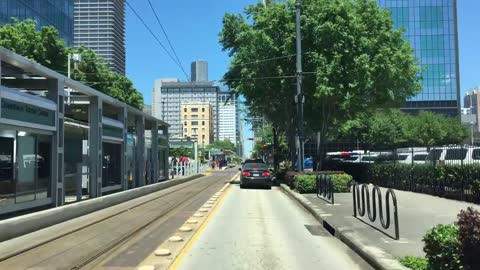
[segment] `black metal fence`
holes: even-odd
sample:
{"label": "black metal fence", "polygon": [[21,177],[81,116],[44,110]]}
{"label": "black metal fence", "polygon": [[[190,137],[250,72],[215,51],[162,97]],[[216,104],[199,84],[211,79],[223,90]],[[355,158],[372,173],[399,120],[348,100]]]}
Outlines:
{"label": "black metal fence", "polygon": [[475,203],[480,203],[480,147],[464,146],[448,146],[446,147],[422,147],[403,149],[397,149],[389,151],[370,151],[363,153],[344,152],[337,155],[329,155],[323,163],[323,170],[340,170],[352,175],[356,182],[371,183],[385,187],[428,194]]}

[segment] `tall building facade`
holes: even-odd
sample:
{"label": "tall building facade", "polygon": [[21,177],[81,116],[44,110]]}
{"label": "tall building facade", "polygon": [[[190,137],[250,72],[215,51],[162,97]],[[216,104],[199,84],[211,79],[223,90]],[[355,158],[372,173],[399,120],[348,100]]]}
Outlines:
{"label": "tall building facade", "polygon": [[212,143],[214,138],[213,133],[214,126],[213,123],[213,113],[212,106],[207,102],[186,102],[181,104],[181,122],[183,126],[182,129],[183,137],[189,137],[196,138],[199,146],[203,148],[208,145]]}
{"label": "tall building facade", "polygon": [[[480,87],[471,90],[466,93],[464,97],[464,106],[465,114],[472,114],[475,119],[475,123],[480,123],[480,116],[479,112],[480,102]],[[477,124],[476,131],[480,131],[478,126]]]}
{"label": "tall building facade", "polygon": [[415,55],[419,60],[423,70],[421,75],[423,83],[421,92],[407,101],[402,110],[413,112],[420,110],[427,110],[453,116],[458,116],[460,111],[460,94],[458,48],[457,13],[457,0],[411,0],[407,1],[391,0],[378,0],[379,5],[391,11],[394,27],[405,29],[404,37],[408,40],[414,49]]}
{"label": "tall building facade", "polygon": [[112,70],[125,75],[126,58],[125,45],[125,0],[75,0],[74,15],[75,13],[74,30],[74,47],[84,46],[93,50],[104,59]]}
{"label": "tall building facade", "polygon": [[212,109],[213,136],[214,140],[218,140],[218,124],[219,108],[218,99],[219,87],[212,82],[181,82],[177,79],[157,79],[155,83],[152,95],[152,115],[162,120],[171,125],[169,129],[169,134],[174,137],[184,136],[182,131],[181,114],[181,105],[190,102],[203,102],[211,105]]}
{"label": "tall building facade", "polygon": [[235,96],[234,95],[230,97],[230,93],[220,93],[218,98],[219,100],[219,140],[228,140],[235,144],[236,147],[239,143],[239,127],[238,104]]}
{"label": "tall building facade", "polygon": [[32,19],[37,22],[37,27],[40,28],[44,26],[54,26],[59,32],[59,37],[62,38],[67,46],[72,46],[74,42],[74,0],[48,0],[22,1],[0,0],[0,25],[12,22],[12,18],[18,18],[19,20]]}
{"label": "tall building facade", "polygon": [[199,60],[191,63],[191,81],[196,82],[204,82],[208,81],[208,63],[205,61]]}

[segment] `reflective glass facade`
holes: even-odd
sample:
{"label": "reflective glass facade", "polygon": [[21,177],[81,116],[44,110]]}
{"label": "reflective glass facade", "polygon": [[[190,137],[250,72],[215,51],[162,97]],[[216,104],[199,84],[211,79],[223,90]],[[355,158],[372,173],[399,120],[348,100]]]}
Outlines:
{"label": "reflective glass facade", "polygon": [[458,115],[460,108],[459,83],[458,52],[458,43],[456,5],[456,0],[378,0],[380,6],[390,9],[395,28],[402,28],[406,30],[404,34],[405,38],[409,40],[422,67],[422,91],[408,101],[404,108],[405,111],[428,110],[449,115]]}
{"label": "reflective glass facade", "polygon": [[32,19],[36,21],[39,28],[43,26],[52,26],[58,29],[60,38],[64,39],[67,46],[73,46],[74,18],[74,4],[73,0],[21,0],[23,1],[15,0],[0,0],[0,24],[10,23],[12,16],[21,20]]}

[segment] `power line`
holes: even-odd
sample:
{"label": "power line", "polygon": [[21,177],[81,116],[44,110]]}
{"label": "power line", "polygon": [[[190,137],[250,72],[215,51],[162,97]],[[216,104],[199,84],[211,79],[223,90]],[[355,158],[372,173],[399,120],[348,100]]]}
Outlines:
{"label": "power line", "polygon": [[129,8],[133,11],[136,16],[141,22],[144,26],[154,38],[157,42],[164,50],[169,56],[177,66],[179,66],[182,71],[183,73],[184,71],[180,63],[179,64],[176,60],[162,43],[158,38],[152,31],[144,21],[139,15],[136,10],[132,7],[128,1],[125,1]]}
{"label": "power line", "polygon": [[245,63],[238,64],[232,65],[229,66],[231,67],[242,66],[246,65],[260,63],[275,60],[281,59],[288,58],[295,56],[297,54],[290,54],[288,55],[277,57],[270,58],[259,60],[254,61]]}
{"label": "power line", "polygon": [[168,43],[175,57],[180,65],[181,68],[184,74],[186,75],[188,81],[188,76],[184,69],[182,64],[171,42],[156,12],[150,0],[147,0],[154,15],[157,21],[160,26],[162,31],[165,36]]}

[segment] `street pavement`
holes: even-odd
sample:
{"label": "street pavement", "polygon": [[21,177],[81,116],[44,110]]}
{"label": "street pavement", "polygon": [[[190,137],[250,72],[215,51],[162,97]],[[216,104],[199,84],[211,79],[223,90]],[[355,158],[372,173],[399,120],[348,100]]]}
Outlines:
{"label": "street pavement", "polygon": [[218,209],[207,224],[203,232],[199,232],[198,238],[192,243],[191,248],[184,249],[184,255],[179,257],[178,268],[183,270],[192,269],[250,269],[286,269],[290,270],[299,269],[372,269],[367,263],[340,241],[332,236],[307,212],[297,203],[284,194],[278,187],[274,187],[270,190],[254,189],[241,189],[235,183],[226,194],[223,203],[218,205]]}
{"label": "street pavement", "polygon": [[[364,247],[377,247],[397,258],[409,255],[424,256],[423,248],[424,244],[422,240],[424,235],[429,229],[438,224],[451,224],[457,220],[457,215],[461,210],[471,206],[480,210],[480,205],[457,201],[424,194],[395,190],[395,194],[397,198],[399,222],[400,240],[395,240],[388,236],[394,236],[393,221],[390,229],[385,231],[388,235],[382,233],[353,217],[353,199],[351,193],[335,193],[335,205],[330,205],[315,195],[317,194],[303,194],[304,198],[308,199],[321,215],[323,220],[327,222],[330,226],[354,233],[360,242],[364,243]],[[377,220],[374,224],[376,228],[382,228],[379,221],[379,213],[377,207]],[[381,188],[383,200],[385,199],[386,188]],[[369,223],[367,211],[362,219]],[[382,205],[385,207],[385,200]],[[391,211],[393,214],[393,207]]]}

